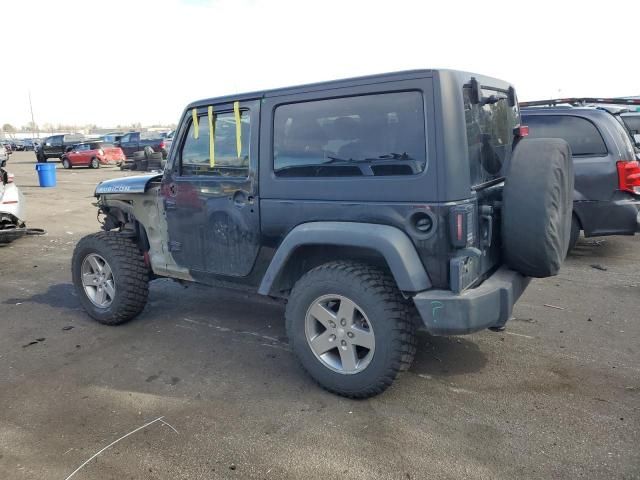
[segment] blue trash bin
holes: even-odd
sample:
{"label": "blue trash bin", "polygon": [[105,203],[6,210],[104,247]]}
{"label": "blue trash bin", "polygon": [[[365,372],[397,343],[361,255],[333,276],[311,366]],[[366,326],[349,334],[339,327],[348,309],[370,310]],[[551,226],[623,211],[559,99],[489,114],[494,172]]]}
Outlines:
{"label": "blue trash bin", "polygon": [[36,168],[40,187],[56,187],[56,165],[47,163],[37,163]]}

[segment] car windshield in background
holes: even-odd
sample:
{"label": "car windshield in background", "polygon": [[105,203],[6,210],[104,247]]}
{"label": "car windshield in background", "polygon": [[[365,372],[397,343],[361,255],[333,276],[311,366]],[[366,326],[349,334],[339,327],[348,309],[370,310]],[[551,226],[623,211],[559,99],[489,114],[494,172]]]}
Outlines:
{"label": "car windshield in background", "polygon": [[482,98],[488,98],[498,96],[499,100],[486,103],[474,103],[471,99],[471,88],[465,86],[463,93],[470,171],[472,185],[478,186],[502,177],[502,166],[507,163],[511,155],[514,137],[513,129],[519,122],[517,106],[510,106],[507,98],[503,98],[498,92],[487,88],[482,88]]}
{"label": "car windshield in background", "polygon": [[569,115],[534,115],[528,116],[523,112],[524,123],[529,127],[529,138],[560,138],[565,140],[570,145],[573,156],[603,156],[607,155],[607,148],[601,134],[593,123],[586,119]]}

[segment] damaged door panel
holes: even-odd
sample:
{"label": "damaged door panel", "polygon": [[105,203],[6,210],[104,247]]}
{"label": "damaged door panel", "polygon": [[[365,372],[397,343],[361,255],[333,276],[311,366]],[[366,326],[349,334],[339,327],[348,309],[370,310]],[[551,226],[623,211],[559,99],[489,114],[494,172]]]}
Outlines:
{"label": "damaged door panel", "polygon": [[257,257],[260,241],[259,218],[256,183],[259,101],[246,101],[241,103],[226,103],[195,109],[189,120],[189,125],[182,129],[177,160],[172,170],[163,178],[162,200],[166,213],[169,231],[168,248],[178,263],[190,269],[195,278],[210,275],[249,276]]}

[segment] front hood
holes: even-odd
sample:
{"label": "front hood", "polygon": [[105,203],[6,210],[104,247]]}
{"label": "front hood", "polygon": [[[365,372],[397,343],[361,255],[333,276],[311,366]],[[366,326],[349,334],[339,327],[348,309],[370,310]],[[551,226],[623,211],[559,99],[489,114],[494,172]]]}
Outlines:
{"label": "front hood", "polygon": [[100,183],[96,186],[95,196],[106,194],[133,193],[144,193],[148,188],[150,183],[155,180],[162,178],[162,174],[146,174],[148,175],[143,175],[107,180]]}

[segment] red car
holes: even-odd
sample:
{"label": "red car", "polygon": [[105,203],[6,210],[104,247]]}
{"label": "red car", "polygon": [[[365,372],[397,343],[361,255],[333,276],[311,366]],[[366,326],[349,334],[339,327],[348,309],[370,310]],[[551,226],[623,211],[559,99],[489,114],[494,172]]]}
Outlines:
{"label": "red car", "polygon": [[98,168],[102,165],[115,165],[125,161],[125,156],[121,148],[116,147],[112,144],[100,142],[89,142],[73,145],[75,146],[62,157],[62,166],[67,169],[77,166],[87,166],[91,168]]}

